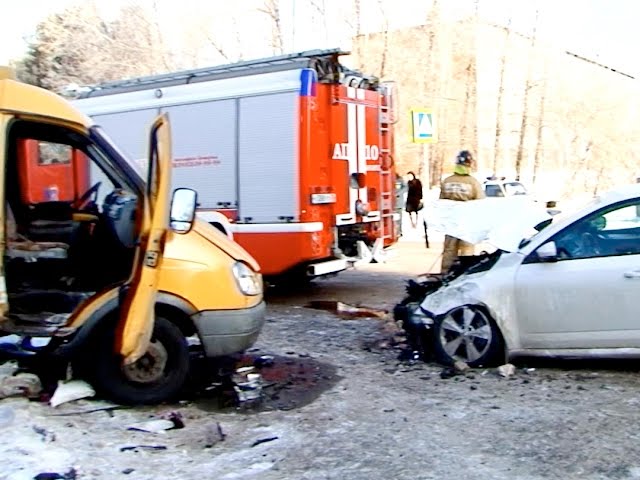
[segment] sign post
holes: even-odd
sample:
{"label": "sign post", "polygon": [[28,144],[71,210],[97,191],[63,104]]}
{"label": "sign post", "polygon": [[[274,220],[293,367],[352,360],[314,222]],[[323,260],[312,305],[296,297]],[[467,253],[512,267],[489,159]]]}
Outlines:
{"label": "sign post", "polygon": [[[430,151],[429,144],[437,142],[437,133],[434,115],[432,109],[411,109],[412,143],[422,144],[422,155],[421,176],[427,181],[427,185],[431,188],[430,165]],[[429,242],[426,218],[423,216],[423,221],[425,236],[426,247],[429,248]]]}
{"label": "sign post", "polygon": [[420,108],[412,108],[411,113],[412,143],[422,144],[422,153],[421,176],[427,179],[428,184],[431,185],[430,171],[429,144],[437,142],[437,133],[435,119],[432,109]]}
{"label": "sign post", "polygon": [[435,119],[431,109],[411,109],[412,139],[413,143],[435,143],[437,140]]}

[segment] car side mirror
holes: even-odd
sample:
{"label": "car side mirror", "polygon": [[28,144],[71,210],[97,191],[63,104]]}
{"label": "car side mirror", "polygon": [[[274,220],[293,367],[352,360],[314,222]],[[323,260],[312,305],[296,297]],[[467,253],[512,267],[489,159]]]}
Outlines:
{"label": "car side mirror", "polygon": [[542,262],[556,262],[558,259],[558,255],[557,248],[555,242],[551,241],[540,246],[536,251],[538,259]]}
{"label": "car side mirror", "polygon": [[186,188],[179,188],[174,191],[171,204],[170,217],[170,226],[173,231],[180,234],[185,234],[190,231],[194,223],[197,203],[197,191]]}

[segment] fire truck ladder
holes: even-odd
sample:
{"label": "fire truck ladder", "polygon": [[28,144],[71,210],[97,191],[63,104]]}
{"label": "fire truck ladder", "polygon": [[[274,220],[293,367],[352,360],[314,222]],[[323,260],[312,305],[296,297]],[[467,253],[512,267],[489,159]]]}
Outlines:
{"label": "fire truck ladder", "polygon": [[[392,178],[392,163],[390,109],[386,97],[383,97],[380,105],[379,124],[380,154],[380,181],[381,203],[381,217],[379,227],[381,242],[383,247],[390,245],[395,239],[394,215],[395,183],[395,178]],[[378,249],[382,252],[382,247]]]}
{"label": "fire truck ladder", "polygon": [[319,49],[265,58],[237,62],[230,64],[181,71],[116,81],[109,82],[94,86],[88,91],[82,94],[82,98],[154,88],[162,88],[171,86],[215,80],[255,74],[259,74],[303,68],[315,68],[324,75],[334,76],[338,74],[336,68],[338,56],[349,55],[349,52],[336,48],[334,49]]}

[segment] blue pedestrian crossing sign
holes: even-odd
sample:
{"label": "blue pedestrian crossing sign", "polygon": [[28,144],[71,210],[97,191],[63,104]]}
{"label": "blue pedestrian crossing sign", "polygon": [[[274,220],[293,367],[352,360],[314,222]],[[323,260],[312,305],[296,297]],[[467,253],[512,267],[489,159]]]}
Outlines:
{"label": "blue pedestrian crossing sign", "polygon": [[412,119],[412,139],[413,143],[434,143],[437,141],[435,119],[432,110],[428,109],[412,109],[411,111]]}

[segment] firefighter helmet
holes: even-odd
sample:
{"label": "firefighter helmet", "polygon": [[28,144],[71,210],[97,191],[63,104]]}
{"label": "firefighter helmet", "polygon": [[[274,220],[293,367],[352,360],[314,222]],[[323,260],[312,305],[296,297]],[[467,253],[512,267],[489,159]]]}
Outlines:
{"label": "firefighter helmet", "polygon": [[456,164],[459,165],[468,166],[472,166],[473,162],[473,157],[471,153],[467,150],[463,150],[458,153],[458,154],[456,158]]}

